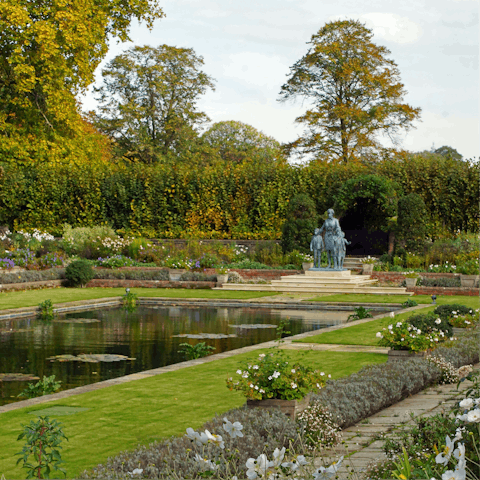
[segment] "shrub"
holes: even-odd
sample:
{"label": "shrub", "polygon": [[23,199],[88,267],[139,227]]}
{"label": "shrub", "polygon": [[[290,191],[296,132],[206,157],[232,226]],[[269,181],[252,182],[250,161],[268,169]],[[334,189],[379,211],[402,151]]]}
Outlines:
{"label": "shrub", "polygon": [[43,379],[38,381],[36,384],[30,383],[28,384],[26,389],[21,392],[17,397],[22,397],[33,398],[54,393],[59,389],[61,385],[61,381],[55,381],[55,374],[49,377],[43,376]]}
{"label": "shrub", "polygon": [[397,233],[398,237],[404,241],[407,250],[419,251],[423,251],[423,245],[426,234],[426,227],[429,220],[429,215],[426,208],[425,203],[421,196],[415,193],[411,193],[403,197],[400,197],[398,201],[398,210]]}
{"label": "shrub", "polygon": [[81,254],[87,246],[100,238],[110,237],[111,238],[116,237],[115,231],[109,226],[105,225],[90,227],[80,227],[72,228],[69,224],[65,224],[63,228],[63,245],[66,252],[70,254]]}
{"label": "shrub", "polygon": [[158,269],[146,270],[142,269],[134,270],[106,270],[94,269],[94,279],[117,279],[140,280],[148,280],[169,281],[169,273],[168,269]]}
{"label": "shrub", "polygon": [[35,270],[30,270],[14,273],[0,273],[0,284],[5,284],[20,283],[51,280],[65,279],[65,269],[59,268],[55,268],[53,269],[43,270],[39,271]]}
{"label": "shrub", "polygon": [[465,315],[473,311],[472,309],[463,305],[459,304],[446,304],[437,306],[433,312],[435,315],[448,322],[449,316],[450,318],[453,314],[454,311],[458,315]]}
{"label": "shrub", "polygon": [[443,331],[449,338],[453,333],[452,328],[448,320],[444,318],[431,312],[427,314],[420,314],[414,315],[409,317],[406,321],[407,322],[424,333],[434,333],[440,330]]}
{"label": "shrub", "polygon": [[418,286],[435,287],[461,287],[460,277],[446,277],[434,278],[420,277],[417,283]]}
{"label": "shrub", "polygon": [[68,265],[65,271],[65,275],[71,286],[75,287],[80,286],[83,288],[90,280],[94,278],[94,273],[92,265],[88,261],[84,260],[76,260]]}
{"label": "shrub", "polygon": [[317,215],[314,201],[307,194],[300,194],[293,197],[290,202],[282,230],[281,246],[284,253],[290,252],[294,250],[297,250],[303,253],[310,253],[309,248],[311,238],[317,225]]}
{"label": "shrub", "polygon": [[341,440],[342,436],[340,428],[329,411],[323,406],[317,402],[311,404],[297,416],[297,422],[301,432],[301,436],[304,440],[306,449],[312,451],[317,451],[321,448],[334,446]]}

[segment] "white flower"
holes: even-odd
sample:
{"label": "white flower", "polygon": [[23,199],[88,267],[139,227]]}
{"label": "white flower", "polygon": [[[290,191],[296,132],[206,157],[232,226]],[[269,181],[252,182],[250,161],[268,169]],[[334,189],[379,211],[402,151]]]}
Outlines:
{"label": "white flower", "polygon": [[259,368],[259,366],[258,365],[254,365],[252,368],[255,370],[258,370]]}
{"label": "white flower", "polygon": [[419,329],[417,329],[417,334],[421,334],[421,330]]}
{"label": "white flower", "polygon": [[447,436],[446,439],[446,445],[443,452],[439,453],[436,457],[435,460],[437,464],[439,463],[443,465],[447,465],[453,452],[454,446],[454,441],[451,440],[449,436]]}
{"label": "white flower", "polygon": [[395,316],[395,312],[391,311],[393,312],[390,312],[389,316],[392,318],[396,317]]}
{"label": "white flower", "polygon": [[267,355],[264,354],[259,354],[259,358],[263,358]]}
{"label": "white flower", "polygon": [[277,447],[275,450],[273,454],[274,458],[273,461],[273,465],[270,466],[273,466],[275,468],[279,467],[281,463],[283,460],[286,449],[284,446],[280,451]]}
{"label": "white flower", "polygon": [[270,376],[269,375],[268,380],[272,380],[273,378],[274,377]]}
{"label": "white flower", "polygon": [[143,469],[137,468],[135,469],[131,472],[127,472],[128,475],[132,476],[137,475],[141,475],[143,473]]}
{"label": "white flower", "polygon": [[393,325],[392,324],[388,326],[388,329],[391,330],[393,329]]}
{"label": "white flower", "polygon": [[224,443],[222,438],[220,435],[212,434],[207,430],[205,430],[205,433],[210,443],[213,443],[222,449],[224,449]]}
{"label": "white flower", "polygon": [[243,433],[240,431],[243,429],[243,425],[239,422],[238,421],[233,423],[227,420],[227,418],[223,418],[224,422],[227,422],[223,425],[223,429],[233,438],[238,437],[243,437]]}
{"label": "white flower", "polygon": [[320,372],[320,375],[323,376],[326,374],[324,372]]}
{"label": "white flower", "polygon": [[274,371],[274,373],[272,375],[273,378],[277,378],[281,375],[280,372],[276,371]]}
{"label": "white flower", "polygon": [[441,323],[441,319],[439,318],[438,317],[435,321],[436,324],[440,324]]}
{"label": "white flower", "polygon": [[297,384],[293,382],[291,384],[291,388],[296,389],[297,388]]}
{"label": "white flower", "polygon": [[377,332],[376,335],[377,338],[383,338],[383,336],[381,332]]}
{"label": "white flower", "polygon": [[201,466],[203,470],[215,470],[218,466],[210,460],[202,458],[199,454],[195,454],[195,459]]}
{"label": "white flower", "polygon": [[476,408],[467,413],[467,416],[466,421],[470,423],[479,423],[480,421],[480,409],[478,408]]}
{"label": "white flower", "polygon": [[459,404],[460,407],[466,409],[470,409],[473,405],[473,399],[469,398],[464,398]]}
{"label": "white flower", "polygon": [[239,369],[239,370],[236,371],[237,374],[242,375],[243,373],[243,371]]}
{"label": "white flower", "polygon": [[340,458],[338,462],[333,462],[330,466],[326,468],[322,466],[317,469],[317,470],[313,475],[314,480],[323,480],[332,478],[336,473],[344,457],[340,457]]}
{"label": "white flower", "polygon": [[296,373],[296,370],[295,369],[291,369],[291,373],[294,373],[292,374]]}
{"label": "white flower", "polygon": [[402,322],[397,322],[396,327],[398,328],[402,326]]}
{"label": "white flower", "polygon": [[248,378],[249,375],[247,371],[246,371],[242,374],[242,378]]}
{"label": "white flower", "polygon": [[448,470],[443,474],[442,475],[442,480],[465,480],[465,475],[462,476],[461,472],[457,471],[458,470],[452,471],[453,470]]}
{"label": "white flower", "polygon": [[249,458],[246,463],[247,470],[246,474],[249,480],[256,479],[258,477],[257,472],[262,476],[266,476],[268,468],[272,466],[272,463],[268,461],[266,454],[261,454],[257,459]]}
{"label": "white flower", "polygon": [[455,469],[455,471],[460,471],[460,473],[463,469],[463,478],[465,478],[465,469],[466,465],[465,448],[464,444],[460,443],[459,443],[457,448],[453,453],[454,457],[458,460],[458,463]]}

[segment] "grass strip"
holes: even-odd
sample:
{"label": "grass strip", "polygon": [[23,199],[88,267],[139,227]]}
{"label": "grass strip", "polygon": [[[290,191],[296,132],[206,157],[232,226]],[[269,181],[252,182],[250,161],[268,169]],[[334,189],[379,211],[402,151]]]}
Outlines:
{"label": "grass strip", "polygon": [[[8,309],[35,306],[49,298],[54,304],[77,301],[111,297],[117,297],[125,294],[125,288],[104,288],[100,287],[84,288],[72,288],[58,287],[60,288],[35,290],[4,292],[0,292],[0,309]],[[199,289],[134,288],[131,288],[131,292],[135,293],[140,297],[156,297],[177,298],[228,299],[244,299],[257,298],[278,295],[278,292],[239,291]]]}
{"label": "grass strip", "polygon": [[[53,417],[63,423],[63,430],[69,441],[63,441],[62,459],[66,461],[67,478],[77,478],[83,470],[89,469],[123,451],[173,435],[183,435],[187,427],[199,428],[206,421],[232,408],[239,407],[245,403],[245,399],[240,392],[232,392],[227,389],[224,379],[234,375],[240,361],[250,358],[257,358],[258,354],[269,352],[264,349],[148,378],[106,388],[59,400],[0,414],[0,474],[9,479],[25,478],[25,471],[15,465],[18,457],[14,454],[20,451],[24,443],[15,441],[22,430],[20,424],[27,424],[36,417],[27,413],[57,405],[90,408],[72,415]],[[385,363],[387,356],[369,353],[325,352],[313,351],[301,352],[287,350],[286,354],[293,362],[297,360],[312,367],[317,368],[335,378],[346,376],[369,364]]]}
{"label": "grass strip", "polygon": [[[379,340],[375,334],[383,329],[382,328],[386,327],[394,321],[405,321],[408,317],[422,313],[427,313],[435,309],[437,305],[432,305],[424,308],[396,315],[394,320],[389,316],[367,322],[362,324],[354,325],[347,327],[298,340],[294,340],[294,342],[305,343],[328,344],[354,345],[377,346]],[[478,297],[470,296],[444,296],[437,300],[437,304],[451,304],[458,303],[473,308],[479,308],[480,302]]]}
{"label": "grass strip", "polygon": [[[387,295],[365,294],[335,294],[328,296],[319,296],[308,299],[309,301],[316,302],[335,302],[358,303],[368,303],[372,304],[383,303],[396,303],[401,304],[409,299],[413,299],[419,304],[431,304],[432,302],[431,296],[427,295],[417,295],[413,296],[405,295]],[[475,296],[466,296],[458,295],[454,296],[442,295],[437,295],[437,304],[456,303],[463,303],[464,299],[479,299]]]}

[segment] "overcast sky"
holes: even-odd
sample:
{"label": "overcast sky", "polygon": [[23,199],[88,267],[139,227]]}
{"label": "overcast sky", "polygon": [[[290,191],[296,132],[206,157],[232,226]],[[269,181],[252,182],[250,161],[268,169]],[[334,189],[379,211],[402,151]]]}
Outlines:
{"label": "overcast sky", "polygon": [[[306,110],[300,103],[281,103],[277,101],[280,88],[286,81],[289,68],[306,53],[311,36],[330,21],[340,19],[359,19],[374,31],[373,43],[387,47],[392,53],[388,56],[397,63],[407,93],[404,102],[422,109],[421,122],[413,123],[417,127],[403,136],[403,148],[414,152],[450,145],[466,158],[479,157],[479,137],[478,4],[476,0],[405,0],[394,2],[390,0],[256,0],[159,0],[167,17],[156,22],[151,32],[143,25],[134,24],[131,33],[132,43],[112,43],[108,56],[97,71],[97,86],[101,83],[100,71],[106,62],[133,45],[159,46],[163,44],[194,49],[196,54],[204,58],[204,71],[215,79],[215,88],[200,99],[198,106],[214,121],[237,120],[248,124],[284,143],[296,139],[303,129],[293,121]],[[85,111],[95,107],[94,96],[89,92],[83,101]]]}

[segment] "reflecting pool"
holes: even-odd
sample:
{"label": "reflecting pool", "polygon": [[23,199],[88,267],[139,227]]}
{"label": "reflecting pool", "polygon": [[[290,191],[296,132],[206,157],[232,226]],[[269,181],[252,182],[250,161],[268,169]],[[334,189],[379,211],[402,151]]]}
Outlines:
{"label": "reflecting pool", "polygon": [[[345,322],[351,311],[289,310],[241,307],[214,307],[140,306],[132,313],[119,308],[102,309],[69,313],[49,322],[28,318],[0,322],[0,373],[23,373],[40,377],[54,375],[62,382],[61,390],[72,388],[184,361],[186,356],[179,352],[179,344],[204,342],[215,348],[214,354],[276,339],[276,328],[282,320],[286,323],[286,328],[293,335],[334,325]],[[0,406],[24,399],[16,397],[27,385],[27,381],[0,381]],[[77,356],[83,354],[105,354],[126,356],[129,360],[91,362],[77,361],[60,361],[50,358],[60,355],[72,355]],[[114,357],[105,357],[109,361]]]}

